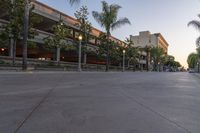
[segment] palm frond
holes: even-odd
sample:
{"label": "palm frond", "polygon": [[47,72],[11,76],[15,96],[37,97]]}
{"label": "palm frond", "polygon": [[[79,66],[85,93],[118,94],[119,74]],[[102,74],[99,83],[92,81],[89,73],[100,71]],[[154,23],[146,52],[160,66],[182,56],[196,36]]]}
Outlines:
{"label": "palm frond", "polygon": [[200,48],[199,46],[196,50],[197,55],[200,61]]}
{"label": "palm frond", "polygon": [[112,4],[111,6],[110,4],[110,12],[116,12],[114,13],[118,14],[119,9],[122,8],[120,5],[116,4]]}
{"label": "palm frond", "polygon": [[196,40],[196,46],[199,47],[200,47],[200,38],[199,36]]}
{"label": "palm frond", "polygon": [[200,18],[200,14],[196,15]]}
{"label": "palm frond", "polygon": [[106,1],[102,1],[102,12],[109,12],[109,6],[107,2]]}
{"label": "palm frond", "polygon": [[112,24],[111,29],[113,30],[123,25],[127,24],[131,24],[131,23],[128,18],[124,17],[126,18],[120,18],[119,20]]}
{"label": "palm frond", "polygon": [[113,21],[113,22],[117,21],[117,18],[119,10],[119,9],[122,7],[116,4],[112,4],[111,6],[110,4],[110,13],[109,14]]}
{"label": "palm frond", "polygon": [[103,21],[104,23],[103,18],[103,14],[96,11],[93,11],[92,14],[95,20],[102,26],[104,26],[104,24]]}
{"label": "palm frond", "polygon": [[80,2],[80,0],[68,0],[71,5],[72,5],[76,3],[76,4]]}
{"label": "palm frond", "polygon": [[200,30],[200,21],[196,20],[192,20],[194,21],[190,21],[188,24],[188,26],[192,26],[199,30]]}
{"label": "palm frond", "polygon": [[192,53],[188,56],[187,61],[187,62],[190,68],[195,68],[196,65],[198,61],[198,55],[196,53]]}

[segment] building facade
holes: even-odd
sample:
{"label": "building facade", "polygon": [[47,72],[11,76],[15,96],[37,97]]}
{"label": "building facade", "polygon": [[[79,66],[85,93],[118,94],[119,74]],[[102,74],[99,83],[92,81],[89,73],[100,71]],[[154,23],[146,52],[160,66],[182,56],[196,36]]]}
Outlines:
{"label": "building facade", "polygon": [[[44,38],[49,37],[47,36],[52,35],[52,26],[56,24],[61,18],[66,25],[67,25],[68,29],[70,29],[70,34],[66,36],[67,40],[72,42],[77,42],[78,40],[78,36],[80,35],[80,31],[76,24],[80,23],[74,18],[42,3],[37,1],[33,1],[34,8],[33,13],[43,20],[39,23],[34,25],[34,29],[36,29],[38,33],[38,35],[33,39],[28,41],[31,41],[35,43],[37,47],[35,48],[28,48],[28,58],[32,58],[40,60],[53,60],[54,56],[54,51],[51,51],[47,50],[43,47],[44,45]],[[99,42],[98,37],[103,32],[99,30],[94,27],[92,27],[90,35],[92,39],[90,39],[87,45],[89,47],[93,49],[96,49]],[[63,50],[61,50],[60,59],[61,61],[72,62],[77,62],[78,58],[78,56],[77,52],[72,50],[67,52]],[[8,14],[7,14],[0,9],[0,25],[5,25],[9,23],[9,19]],[[17,43],[16,52],[16,56],[18,57],[22,57],[22,40],[18,40]],[[88,54],[87,57],[87,63],[95,64],[98,63],[96,59],[96,55],[92,54]],[[10,51],[9,48],[3,48],[3,52],[1,51],[0,50],[0,55],[4,55],[8,56]],[[112,36],[110,38],[111,40],[116,42],[119,44],[123,45],[124,42]],[[101,61],[101,64],[106,62],[105,61]]]}
{"label": "building facade", "polygon": [[[165,39],[162,35],[161,33],[156,33],[152,34],[148,31],[143,31],[138,33],[140,34],[135,36],[130,35],[130,39],[132,43],[133,41],[134,46],[139,47],[141,48],[139,49],[142,49],[140,53],[141,56],[139,60],[139,65],[138,67],[142,69],[148,69],[150,68],[146,68],[151,66],[150,56],[147,55],[150,53],[146,52],[146,50],[145,49],[153,47],[159,47],[163,49],[166,55],[168,52],[168,47],[169,45]],[[147,64],[148,62],[148,66]]]}

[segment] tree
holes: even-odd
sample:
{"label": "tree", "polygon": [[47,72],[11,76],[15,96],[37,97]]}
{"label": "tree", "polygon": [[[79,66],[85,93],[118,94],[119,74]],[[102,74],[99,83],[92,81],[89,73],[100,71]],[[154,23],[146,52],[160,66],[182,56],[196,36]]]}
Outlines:
{"label": "tree", "polygon": [[162,48],[158,47],[153,47],[153,49],[152,47],[150,51],[151,59],[153,62],[153,70],[155,71],[159,71],[160,64],[161,64],[165,63],[163,62],[164,54],[164,50]]}
{"label": "tree", "polygon": [[92,28],[91,24],[88,20],[88,16],[89,14],[87,6],[82,6],[78,11],[77,10],[75,14],[74,14],[79,23],[76,24],[76,25],[80,30],[80,34],[82,34],[83,38],[82,42],[83,46],[82,48],[84,55],[84,64],[86,64],[87,60],[87,53],[90,52],[90,49],[88,49],[88,43],[91,37],[90,35],[91,29]]}
{"label": "tree", "polygon": [[[196,29],[200,31],[200,21],[198,20],[193,20],[189,22],[188,25],[188,26],[192,26],[196,28]],[[196,40],[196,46],[199,47],[200,47],[200,35]],[[200,14],[198,16],[200,19]]]}
{"label": "tree", "polygon": [[126,41],[125,39],[126,44],[124,48],[125,52],[126,50],[126,55],[128,62],[128,68],[131,63],[133,66],[133,70],[135,70],[136,66],[136,65],[139,61],[139,55],[140,57],[139,51],[139,47],[134,46],[134,44],[131,40],[127,38]]}
{"label": "tree", "polygon": [[[5,5],[7,9],[4,9],[7,14],[8,14],[9,18],[9,23],[0,27],[3,29],[0,35],[1,40],[3,40],[4,44],[5,45],[7,45],[9,42],[10,44],[10,56],[12,56],[13,60],[13,65],[15,64],[16,48],[16,44],[17,40],[20,40],[22,36],[23,35],[25,34],[23,30],[24,23],[23,21],[25,1],[23,0],[11,0],[7,1],[4,1],[6,2],[2,5]],[[30,13],[30,20],[31,20],[29,24],[30,24],[29,28],[26,30],[28,31],[27,36],[28,34],[27,38],[32,39],[37,33],[36,31],[32,29],[34,23],[38,23],[42,20],[38,18],[37,17],[37,16],[32,13],[33,8],[34,9],[33,5],[32,7],[28,9]]]}
{"label": "tree", "polygon": [[196,65],[198,61],[198,57],[196,53],[192,53],[188,56],[187,61],[189,69],[190,68],[195,68]]}
{"label": "tree", "polygon": [[[117,43],[113,41],[110,41],[109,47],[110,53],[110,59],[112,63],[117,64],[120,62],[121,62],[122,58],[122,53],[123,47],[122,45]],[[107,37],[105,33],[101,33],[98,38],[99,42],[97,46],[98,46],[97,51],[99,59],[100,58],[104,58],[104,60],[107,54],[107,45],[108,47],[107,42]]]}
{"label": "tree", "polygon": [[[25,0],[24,3],[25,1],[24,10],[24,16],[22,17],[24,22],[23,31],[24,29],[23,33],[24,31],[23,38],[23,62],[22,69],[25,70],[27,69],[27,41],[28,37],[29,21],[29,5],[31,1],[36,1],[34,0]],[[68,0],[71,5],[76,4],[74,3],[78,3],[81,1],[79,0]],[[6,0],[2,0],[4,1]]]}
{"label": "tree", "polygon": [[107,51],[106,56],[107,56],[106,61],[106,71],[110,70],[109,69],[109,57],[110,59],[109,55],[110,55],[109,47],[111,32],[111,30],[113,30],[125,24],[130,24],[130,20],[129,22],[128,18],[122,18],[118,19],[118,15],[119,9],[122,7],[116,4],[115,4],[107,5],[109,4],[105,1],[102,1],[102,12],[93,11],[93,13],[92,11],[93,16],[98,23],[103,27],[105,28],[106,32],[107,49],[105,50]]}
{"label": "tree", "polygon": [[180,62],[176,61],[175,62],[175,57],[171,55],[166,55],[163,60],[165,69],[169,69],[169,71],[174,71],[181,67],[181,66]]}
{"label": "tree", "polygon": [[57,62],[58,65],[60,61],[60,49],[63,48],[69,47],[73,47],[72,43],[71,46],[67,41],[67,34],[69,34],[69,31],[63,21],[60,19],[58,23],[57,21],[57,24],[52,27],[52,29],[53,35],[50,35],[46,38],[44,38],[45,43],[49,48],[53,48],[56,51],[54,52],[55,54],[54,58]]}
{"label": "tree", "polygon": [[[122,45],[114,41],[110,41],[109,49],[110,51],[110,59],[111,63],[115,64],[119,64],[122,60],[122,58],[123,54],[122,56],[123,46]],[[105,44],[105,50],[106,52],[107,45],[105,42],[106,46]]]}
{"label": "tree", "polygon": [[100,33],[100,35],[98,37],[97,49],[97,53],[98,59],[103,58],[103,60],[105,56],[106,58],[106,54],[107,52],[106,51],[107,47],[106,34],[104,33]]}
{"label": "tree", "polygon": [[200,47],[196,49],[196,53],[192,53],[188,56],[187,61],[189,68],[195,68],[198,62],[199,64],[200,62]]}
{"label": "tree", "polygon": [[149,71],[149,62],[151,49],[151,46],[146,46],[142,49],[146,52],[146,70]]}
{"label": "tree", "polygon": [[13,60],[13,65],[15,64],[16,48],[16,43],[18,39],[20,39],[22,31],[22,24],[23,22],[21,18],[22,18],[23,14],[23,10],[21,5],[23,4],[23,1],[21,0],[13,2],[11,1],[4,1],[4,4],[2,5],[7,5],[7,10],[5,9],[8,14],[9,14],[10,22],[8,24],[4,25],[1,28],[4,30],[1,33],[1,39],[3,39],[5,43],[8,43],[11,38],[13,41],[12,45],[11,43],[10,45],[11,49],[10,50],[10,56],[12,56]]}

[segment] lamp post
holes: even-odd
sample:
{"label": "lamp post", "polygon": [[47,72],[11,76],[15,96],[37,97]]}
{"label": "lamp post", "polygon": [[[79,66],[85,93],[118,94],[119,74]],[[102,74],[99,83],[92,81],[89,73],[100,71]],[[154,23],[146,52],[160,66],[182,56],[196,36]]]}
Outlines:
{"label": "lamp post", "polygon": [[160,62],[158,62],[158,72],[160,72]]}
{"label": "lamp post", "polygon": [[125,70],[125,55],[126,51],[124,49],[123,51],[123,73]]}
{"label": "lamp post", "polygon": [[198,62],[197,61],[198,68],[197,72],[198,70],[198,74],[200,71],[199,67],[200,69],[200,63]]}
{"label": "lamp post", "polygon": [[82,71],[81,68],[81,45],[83,37],[81,35],[78,37],[79,41],[79,51],[78,64],[78,71],[81,72]]}
{"label": "lamp post", "polygon": [[152,70],[153,72],[154,70],[154,65],[155,67],[154,63],[154,60],[151,60]]}

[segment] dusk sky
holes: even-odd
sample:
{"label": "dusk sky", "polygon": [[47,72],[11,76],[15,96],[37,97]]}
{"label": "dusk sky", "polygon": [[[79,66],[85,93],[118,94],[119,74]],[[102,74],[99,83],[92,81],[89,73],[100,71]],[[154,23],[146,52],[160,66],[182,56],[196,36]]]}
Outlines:
{"label": "dusk sky", "polygon": [[[181,62],[181,64],[187,67],[187,63],[186,62],[188,54],[195,51],[196,46],[195,43],[196,38],[200,35],[199,32],[192,27],[187,27],[188,22],[194,19],[200,20],[197,16],[197,14],[200,14],[200,0],[105,0],[110,4],[114,3],[118,4],[122,6],[122,8],[119,13],[119,17],[128,17],[132,24],[133,25],[127,25],[120,28],[112,32],[112,35],[122,40],[123,40],[130,35],[138,35],[139,31],[149,31],[152,33],[161,33],[169,44],[169,54],[175,56],[176,60]],[[91,14],[92,11],[101,11],[101,0],[84,0],[78,5],[70,6],[67,0],[39,0],[39,1],[48,5],[54,8],[71,16],[74,16],[74,12],[82,5],[87,5],[90,13],[89,21],[91,22],[93,26],[99,29],[105,31],[99,25],[93,18]]]}

